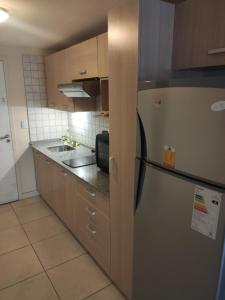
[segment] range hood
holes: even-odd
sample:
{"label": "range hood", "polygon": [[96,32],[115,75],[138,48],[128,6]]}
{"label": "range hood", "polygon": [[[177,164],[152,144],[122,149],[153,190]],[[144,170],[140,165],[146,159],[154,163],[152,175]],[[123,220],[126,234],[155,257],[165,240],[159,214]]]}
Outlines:
{"label": "range hood", "polygon": [[57,89],[67,97],[72,98],[90,98],[98,96],[100,92],[100,79],[98,78],[89,78],[91,79],[78,80],[71,82],[73,83],[65,84],[59,84]]}

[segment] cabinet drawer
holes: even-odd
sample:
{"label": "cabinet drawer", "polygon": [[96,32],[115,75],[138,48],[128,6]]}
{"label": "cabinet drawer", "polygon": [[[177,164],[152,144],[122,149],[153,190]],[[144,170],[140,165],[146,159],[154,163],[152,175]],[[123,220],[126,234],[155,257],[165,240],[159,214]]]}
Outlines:
{"label": "cabinet drawer", "polygon": [[99,210],[104,214],[107,216],[109,216],[110,205],[109,202],[109,198],[104,196],[96,191],[96,190],[89,185],[83,183],[79,183],[77,188],[80,195],[86,199]]}
{"label": "cabinet drawer", "polygon": [[103,216],[98,210],[87,201],[81,197],[77,197],[77,202],[78,224],[78,231],[77,233],[80,240],[93,256],[99,264],[103,267],[105,271],[109,272],[110,252],[110,228],[108,219]]}

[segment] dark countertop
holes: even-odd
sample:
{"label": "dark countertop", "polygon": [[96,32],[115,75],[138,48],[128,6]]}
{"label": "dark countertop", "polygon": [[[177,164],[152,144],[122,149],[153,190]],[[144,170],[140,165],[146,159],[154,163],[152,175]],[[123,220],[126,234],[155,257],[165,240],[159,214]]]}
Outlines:
{"label": "dark countertop", "polygon": [[73,158],[77,158],[86,156],[94,154],[91,151],[92,149],[83,145],[79,146],[75,149],[71,151],[61,152],[56,153],[49,150],[48,151],[48,147],[63,145],[63,142],[60,140],[47,140],[43,141],[31,142],[32,147],[48,157],[49,158],[54,161],[61,166],[68,170],[73,174],[92,186],[101,193],[105,196],[109,197],[109,175],[98,168],[96,164],[88,166],[76,168],[72,168],[64,164],[63,161]]}

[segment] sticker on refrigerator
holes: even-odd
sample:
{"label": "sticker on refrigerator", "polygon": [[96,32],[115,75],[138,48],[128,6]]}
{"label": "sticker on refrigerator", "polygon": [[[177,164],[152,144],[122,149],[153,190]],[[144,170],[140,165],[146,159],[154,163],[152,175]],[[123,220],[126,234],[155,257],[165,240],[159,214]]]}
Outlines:
{"label": "sticker on refrigerator", "polygon": [[195,188],[193,208],[191,228],[196,231],[212,239],[216,239],[217,228],[220,210],[220,206],[222,198],[222,194],[218,192],[205,188],[201,186],[196,186]]}
{"label": "sticker on refrigerator", "polygon": [[175,168],[176,158],[176,152],[175,147],[169,146],[165,145],[167,146],[164,146],[163,153],[163,165],[166,167],[171,168]]}

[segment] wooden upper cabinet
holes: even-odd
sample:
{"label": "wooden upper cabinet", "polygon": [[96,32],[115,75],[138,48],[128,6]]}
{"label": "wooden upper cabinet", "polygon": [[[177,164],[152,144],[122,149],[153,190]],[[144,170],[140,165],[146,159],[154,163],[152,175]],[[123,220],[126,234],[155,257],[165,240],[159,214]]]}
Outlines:
{"label": "wooden upper cabinet", "polygon": [[225,33],[224,35],[225,21],[224,15],[225,7],[225,0],[186,0],[176,6],[174,30],[173,69],[183,69],[205,67],[225,65]]}
{"label": "wooden upper cabinet", "polygon": [[97,38],[95,37],[88,40],[66,49],[67,57],[67,67],[69,71],[69,75],[71,80],[82,79],[94,77],[98,77],[98,68],[97,59],[98,55]]}
{"label": "wooden upper cabinet", "polygon": [[59,92],[57,88],[58,84],[66,83],[70,82],[70,79],[66,63],[66,51],[68,50],[64,50],[48,55],[45,60],[46,66],[47,89],[48,99],[48,105],[49,107],[58,108],[62,110],[70,111],[74,111],[74,105],[73,100],[69,98],[64,96],[63,94]]}
{"label": "wooden upper cabinet", "polygon": [[108,77],[108,33],[103,33],[97,37],[98,45],[98,76],[101,78]]}

